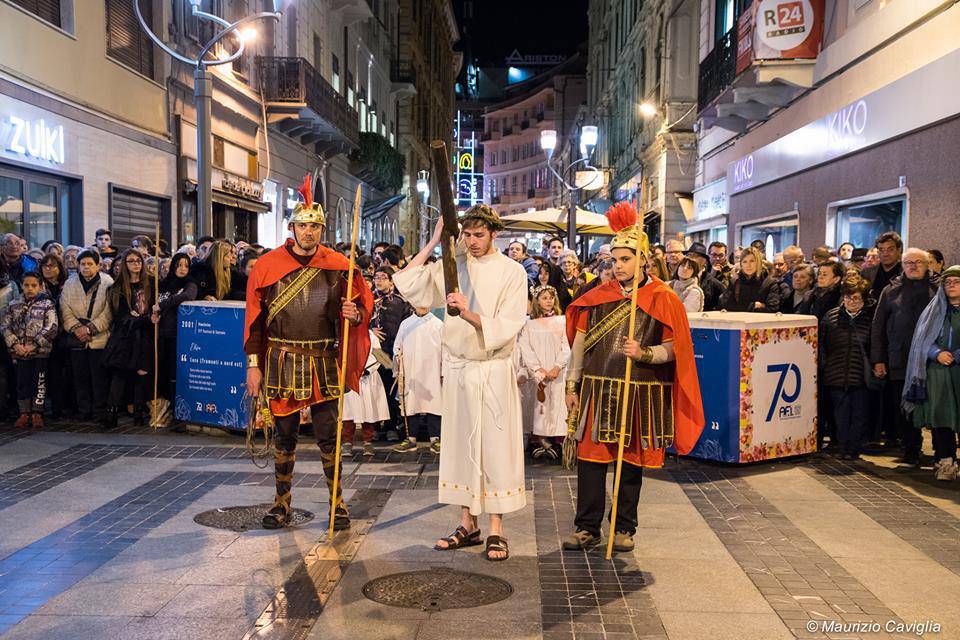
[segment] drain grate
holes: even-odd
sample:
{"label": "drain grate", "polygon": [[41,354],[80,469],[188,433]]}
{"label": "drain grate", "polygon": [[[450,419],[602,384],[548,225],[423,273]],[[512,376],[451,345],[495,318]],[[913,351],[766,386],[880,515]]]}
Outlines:
{"label": "drain grate", "polygon": [[[271,502],[257,505],[224,507],[203,512],[194,516],[194,521],[200,525],[239,532],[251,530],[264,529],[261,523],[261,519],[273,505]],[[288,527],[300,525],[310,521],[315,517],[313,513],[302,509],[295,508],[291,510],[290,520]]]}
{"label": "drain grate", "polygon": [[505,599],[513,593],[513,588],[508,582],[491,576],[443,568],[432,569],[386,575],[368,582],[362,589],[364,596],[376,602],[391,606],[420,609],[426,611],[440,611],[446,609],[470,608],[494,603]]}

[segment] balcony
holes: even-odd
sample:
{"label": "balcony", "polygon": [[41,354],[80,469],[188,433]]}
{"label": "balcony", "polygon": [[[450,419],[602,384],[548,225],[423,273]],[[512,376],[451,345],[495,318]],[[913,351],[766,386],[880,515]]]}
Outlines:
{"label": "balcony", "polygon": [[403,61],[395,60],[391,66],[391,93],[396,94],[398,98],[410,97],[416,95],[417,91],[416,87],[417,79],[416,70],[409,61]]}
{"label": "balcony", "polygon": [[319,145],[324,152],[334,149],[346,151],[359,147],[359,117],[356,111],[348,105],[346,99],[341,95],[303,58],[289,57],[257,57],[261,86],[269,122],[281,132],[305,145]]}
{"label": "balcony", "polygon": [[700,64],[698,86],[698,111],[704,111],[733,81],[735,77],[737,45],[736,30],[734,27],[728,31],[721,40],[716,43],[713,49]]}
{"label": "balcony", "polygon": [[532,199],[537,196],[536,195],[536,189],[534,188],[529,188],[527,191],[527,199]]}
{"label": "balcony", "polygon": [[511,135],[513,132],[513,127],[511,126],[507,126],[503,128],[502,138]]}
{"label": "balcony", "polygon": [[538,112],[536,115],[536,120],[538,123],[543,121],[544,119],[544,112]]}
{"label": "balcony", "polygon": [[525,130],[529,128],[530,124],[530,120],[529,119],[525,119],[521,121],[520,126],[521,130]]}

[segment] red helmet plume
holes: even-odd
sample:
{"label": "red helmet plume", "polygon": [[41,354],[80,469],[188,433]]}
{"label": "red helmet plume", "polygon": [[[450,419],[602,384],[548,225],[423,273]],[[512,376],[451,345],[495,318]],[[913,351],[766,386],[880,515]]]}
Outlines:
{"label": "red helmet plume", "polygon": [[633,205],[627,201],[623,201],[613,205],[607,210],[606,215],[608,219],[608,224],[612,231],[616,233],[621,231],[636,224],[638,216],[637,212]]}
{"label": "red helmet plume", "polygon": [[311,175],[307,174],[304,178],[303,184],[297,189],[303,198],[305,208],[311,208],[313,205],[313,193]]}

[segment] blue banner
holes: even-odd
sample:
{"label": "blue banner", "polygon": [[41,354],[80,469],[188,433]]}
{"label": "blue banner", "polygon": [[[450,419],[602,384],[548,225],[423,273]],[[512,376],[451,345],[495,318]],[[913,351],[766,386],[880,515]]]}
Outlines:
{"label": "blue banner", "polygon": [[247,408],[243,400],[246,377],[246,363],[243,348],[244,322],[244,302],[211,302],[197,301],[184,303],[179,307],[177,343],[178,347],[177,390],[175,405],[175,418],[189,423],[221,427],[226,429],[245,431],[247,423]]}

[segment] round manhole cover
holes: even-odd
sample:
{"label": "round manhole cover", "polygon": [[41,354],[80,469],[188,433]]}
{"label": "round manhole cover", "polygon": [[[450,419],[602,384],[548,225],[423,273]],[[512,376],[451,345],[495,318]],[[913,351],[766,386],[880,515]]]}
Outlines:
{"label": "round manhole cover", "polygon": [[508,582],[491,576],[443,568],[432,569],[386,575],[368,582],[363,588],[363,594],[368,598],[384,605],[434,611],[482,606],[504,600],[512,594],[513,588]]}
{"label": "round manhole cover", "polygon": [[[193,520],[200,525],[240,532],[265,528],[261,524],[262,518],[273,505],[271,502],[256,505],[224,507],[203,512],[196,515]],[[288,527],[300,525],[310,521],[314,518],[314,513],[293,507]]]}

